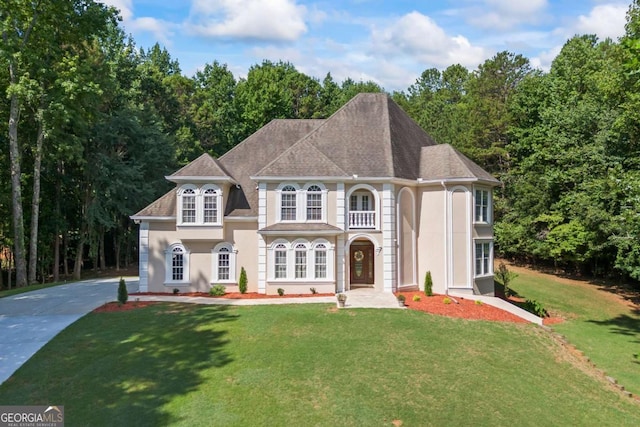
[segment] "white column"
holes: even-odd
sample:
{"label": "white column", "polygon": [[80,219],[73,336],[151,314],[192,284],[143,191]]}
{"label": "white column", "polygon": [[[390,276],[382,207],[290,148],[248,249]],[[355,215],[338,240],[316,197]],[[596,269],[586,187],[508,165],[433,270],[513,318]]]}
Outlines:
{"label": "white column", "polygon": [[344,183],[337,183],[336,194],[336,223],[338,228],[345,230],[345,188]]}
{"label": "white column", "polygon": [[148,281],[149,247],[149,223],[145,221],[140,223],[139,234],[139,292],[148,292]]}
{"label": "white column", "polygon": [[[344,234],[337,235],[336,242],[335,258],[336,266],[335,270],[336,288],[336,292],[345,292],[345,238]],[[344,230],[346,229],[345,222],[346,218],[345,205],[345,184],[339,181],[336,188],[336,223],[338,228]]]}
{"label": "white column", "polygon": [[381,215],[383,243],[382,250],[383,273],[384,287],[384,292],[394,292],[397,288],[397,277],[396,254],[397,247],[396,234],[396,217],[395,186],[392,184],[384,184],[382,193],[382,210]]}
{"label": "white column", "polygon": [[[262,235],[258,234],[258,293],[266,293],[267,261],[267,252],[266,243]],[[261,182],[258,186],[258,230],[263,229],[267,224],[267,183]]]}

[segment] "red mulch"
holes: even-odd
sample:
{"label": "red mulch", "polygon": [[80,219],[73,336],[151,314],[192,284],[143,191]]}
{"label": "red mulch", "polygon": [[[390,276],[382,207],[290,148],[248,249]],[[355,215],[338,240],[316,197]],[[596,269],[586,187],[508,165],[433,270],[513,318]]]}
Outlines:
{"label": "red mulch", "polygon": [[[405,304],[409,309],[421,311],[433,314],[467,319],[523,323],[528,323],[527,321],[510,313],[486,304],[478,304],[472,300],[461,298],[452,298],[450,305],[443,302],[445,295],[436,295],[429,297],[419,291],[399,292],[406,297]],[[216,298],[239,299],[260,299],[323,296],[332,296],[335,294],[286,294],[281,297],[277,295],[269,295],[254,293],[235,293],[231,292]],[[95,312],[109,312],[126,311],[158,303],[147,301],[130,301],[120,306],[117,302],[108,303],[96,309]],[[203,297],[211,297],[209,293],[199,292],[181,292],[176,296]],[[130,294],[130,297],[149,295],[174,295],[169,293],[140,292]],[[562,322],[564,319],[556,317],[549,317],[544,319],[544,324],[549,325]],[[420,296],[420,301],[413,301],[414,294]]]}
{"label": "red mulch", "polygon": [[157,302],[149,301],[131,301],[124,304],[120,304],[117,302],[110,302],[103,305],[95,309],[94,311],[99,313],[104,312],[114,312],[127,311],[139,308],[142,308],[150,305],[157,304]]}

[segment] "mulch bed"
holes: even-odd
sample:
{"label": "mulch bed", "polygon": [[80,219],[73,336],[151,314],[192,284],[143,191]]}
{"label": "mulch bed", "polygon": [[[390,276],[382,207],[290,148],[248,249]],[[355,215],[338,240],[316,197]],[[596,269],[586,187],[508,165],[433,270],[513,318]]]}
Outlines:
{"label": "mulch bed", "polygon": [[[508,312],[486,304],[478,304],[473,300],[456,297],[448,304],[444,304],[445,295],[436,295],[429,297],[420,291],[398,292],[406,297],[405,304],[408,309],[416,310],[438,315],[469,319],[521,323],[529,323],[525,320]],[[167,293],[141,292],[129,294],[131,300],[126,304],[120,306],[117,302],[107,303],[94,311],[99,312],[109,312],[126,311],[158,303],[149,301],[130,301],[137,296],[154,295],[166,296],[175,294]],[[231,292],[216,298],[235,299],[267,299],[290,298],[299,298],[319,296],[333,296],[334,294],[327,293],[321,294],[287,294],[283,296],[252,293],[235,293]],[[200,297],[206,297],[213,298],[210,294],[202,292],[180,293],[175,296]],[[562,322],[564,319],[556,317],[548,317],[543,320],[545,326]],[[412,301],[415,295],[420,296],[420,301]]]}

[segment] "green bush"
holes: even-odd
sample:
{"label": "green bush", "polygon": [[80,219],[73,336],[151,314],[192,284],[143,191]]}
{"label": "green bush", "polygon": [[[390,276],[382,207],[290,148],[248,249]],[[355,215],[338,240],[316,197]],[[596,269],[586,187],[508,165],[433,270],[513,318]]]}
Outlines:
{"label": "green bush", "polygon": [[225,285],[217,284],[210,289],[209,294],[212,296],[221,296],[225,295],[226,291]]}
{"label": "green bush", "polygon": [[403,303],[405,302],[406,298],[406,296],[402,294],[401,294],[397,296],[397,300]]}
{"label": "green bush", "polygon": [[283,288],[279,288],[278,287],[277,292],[279,296],[283,296],[285,293],[284,289]]}
{"label": "green bush", "polygon": [[447,304],[451,304],[452,300],[450,299],[452,298],[446,297],[443,299],[443,303],[449,305]]}
{"label": "green bush", "polygon": [[412,299],[415,302],[419,302],[421,299],[419,295],[414,295]]}
{"label": "green bush", "polygon": [[475,300],[475,305],[481,306],[482,304],[483,306],[483,302],[479,300]]}
{"label": "green bush", "polygon": [[424,282],[424,291],[425,295],[430,296],[434,295],[433,294],[433,289],[432,291],[433,283],[431,273],[430,271],[427,271]]}
{"label": "green bush", "polygon": [[247,292],[247,276],[244,267],[241,267],[241,269],[239,281],[238,286],[239,284],[239,292],[243,294]]}
{"label": "green bush", "polygon": [[537,301],[533,300],[529,300],[527,299],[524,303],[520,305],[523,309],[527,311],[540,317],[547,317],[548,313],[542,304]]}
{"label": "green bush", "polygon": [[509,297],[511,294],[510,286],[510,282],[517,277],[517,273],[511,272],[503,262],[501,262],[498,268],[495,272],[495,277],[500,281],[504,288],[505,297]]}
{"label": "green bush", "polygon": [[122,277],[119,282],[118,290],[117,293],[117,297],[119,304],[124,304],[127,302],[128,298],[128,294],[125,281]]}

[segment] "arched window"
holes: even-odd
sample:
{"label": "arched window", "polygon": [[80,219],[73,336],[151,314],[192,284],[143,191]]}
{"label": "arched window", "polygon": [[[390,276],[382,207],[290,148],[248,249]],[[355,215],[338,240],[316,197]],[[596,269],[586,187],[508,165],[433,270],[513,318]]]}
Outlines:
{"label": "arched window", "polygon": [[165,270],[166,268],[165,282],[169,284],[185,283],[189,283],[189,253],[182,244],[173,244],[165,251]]}
{"label": "arched window", "polygon": [[323,218],[323,210],[322,189],[317,185],[312,185],[307,188],[306,193],[306,221],[321,221]]}
{"label": "arched window", "polygon": [[314,275],[315,279],[327,279],[327,247],[324,243],[320,243],[315,245],[314,252]]}
{"label": "arched window", "polygon": [[191,188],[184,188],[181,193],[181,208],[181,217],[182,223],[196,223],[196,193],[195,189]]}
{"label": "arched window", "polygon": [[235,283],[236,279],[236,252],[230,243],[223,242],[217,245],[212,252],[212,283]]}
{"label": "arched window", "polygon": [[283,279],[287,277],[287,246],[282,243],[275,245],[274,252],[274,278],[279,279]]}
{"label": "arched window", "polygon": [[292,185],[285,185],[281,190],[281,221],[295,221],[297,218],[297,192],[296,188]]}
{"label": "arched window", "polygon": [[302,243],[298,243],[295,247],[295,279],[302,279],[307,277],[307,246]]}
{"label": "arched window", "polygon": [[203,223],[218,223],[218,192],[213,188],[208,188],[204,190],[203,197]]}

